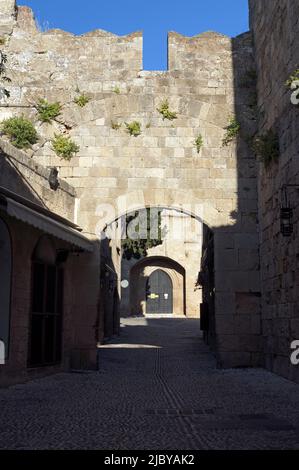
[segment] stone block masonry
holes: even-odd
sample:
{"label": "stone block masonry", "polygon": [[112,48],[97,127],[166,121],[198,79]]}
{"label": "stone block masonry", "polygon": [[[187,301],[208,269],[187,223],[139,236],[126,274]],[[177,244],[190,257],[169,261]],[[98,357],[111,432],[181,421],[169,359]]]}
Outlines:
{"label": "stone block masonry", "polygon": [[35,203],[40,205],[57,214],[73,222],[75,221],[75,205],[76,193],[74,188],[63,180],[59,180],[59,185],[56,191],[51,190],[49,182],[50,170],[31,159],[23,152],[17,149],[12,145],[4,140],[0,139],[0,186],[1,186]]}
{"label": "stone block masonry", "polygon": [[250,0],[251,27],[253,34],[255,50],[255,57],[258,76],[258,105],[260,112],[259,133],[263,134],[271,129],[278,134],[280,146],[280,157],[278,163],[273,162],[268,169],[261,164],[258,174],[259,210],[260,220],[260,247],[262,302],[262,319],[263,352],[267,369],[299,382],[299,368],[291,364],[290,359],[291,350],[290,345],[293,340],[299,339],[298,330],[293,328],[299,317],[298,262],[299,255],[298,242],[299,225],[298,192],[295,188],[288,188],[289,205],[294,209],[293,219],[294,229],[292,236],[284,238],[280,230],[280,210],[282,203],[282,186],[286,184],[299,184],[299,166],[298,159],[299,137],[299,109],[291,103],[291,91],[286,85],[286,81],[299,67],[299,5],[297,0]]}
{"label": "stone block masonry", "polygon": [[0,3],[0,34],[11,34],[14,24],[15,24],[16,12],[15,0],[1,0]]}
{"label": "stone block masonry", "polygon": [[[12,96],[0,107],[0,119],[23,113],[35,122],[40,138],[31,159],[46,166],[57,166],[66,182],[75,187],[80,203],[78,222],[86,232],[94,233],[112,220],[102,220],[100,225],[98,207],[104,204],[111,205],[118,216],[124,206],[133,208],[159,206],[171,208],[192,207],[194,214],[214,231],[216,260],[215,285],[217,299],[223,299],[228,293],[231,297],[229,320],[221,329],[227,305],[217,300],[215,313],[218,360],[222,366],[241,366],[256,365],[261,346],[255,325],[246,332],[236,323],[238,299],[242,296],[251,303],[251,294],[259,295],[258,232],[257,215],[256,164],[253,154],[241,137],[224,148],[221,144],[231,117],[236,115],[245,134],[252,131],[252,120],[247,117],[249,104],[248,91],[237,84],[253,67],[253,55],[250,32],[233,39],[211,31],[191,38],[174,33],[169,33],[169,70],[164,72],[148,72],[142,70],[142,36],[139,32],[120,37],[102,30],[98,30],[79,36],[58,30],[52,30],[41,33],[36,27],[30,10],[24,6],[15,10],[14,2],[0,0],[7,9],[2,21],[7,25],[0,30],[6,38],[5,47],[12,82],[8,86]],[[55,132],[67,134],[80,146],[80,152],[69,162],[58,159],[50,144]],[[37,121],[36,102],[45,98],[50,102],[60,101],[63,113],[51,124],[42,124]],[[163,119],[158,110],[164,100],[168,100],[170,111],[176,113],[176,120]],[[138,137],[130,136],[125,123],[140,122],[141,133]],[[84,107],[79,107],[74,101],[83,93],[90,99]],[[204,145],[198,152],[194,141],[201,135]],[[247,355],[242,354],[245,342]],[[224,240],[229,240],[230,246],[225,246]],[[250,250],[245,242],[250,239]]]}

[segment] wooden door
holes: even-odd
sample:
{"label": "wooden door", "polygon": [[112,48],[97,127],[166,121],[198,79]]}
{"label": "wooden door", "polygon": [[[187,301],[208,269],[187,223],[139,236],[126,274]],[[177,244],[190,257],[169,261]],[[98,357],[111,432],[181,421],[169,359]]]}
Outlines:
{"label": "wooden door", "polygon": [[171,279],[168,274],[161,270],[155,270],[150,276],[147,282],[147,305],[146,312],[150,314],[173,314],[173,287]]}

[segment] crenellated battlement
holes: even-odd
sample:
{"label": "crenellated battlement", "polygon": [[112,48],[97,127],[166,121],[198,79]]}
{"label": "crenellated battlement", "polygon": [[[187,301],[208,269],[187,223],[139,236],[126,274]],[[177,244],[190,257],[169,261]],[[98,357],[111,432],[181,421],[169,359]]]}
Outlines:
{"label": "crenellated battlement", "polygon": [[[1,13],[0,18],[0,34],[11,36],[12,47],[15,52],[30,51],[34,54],[39,54],[41,50],[52,51],[54,55],[61,54],[65,56],[77,55],[80,59],[80,63],[96,58],[100,70],[107,70],[107,66],[112,72],[113,76],[117,70],[122,76],[136,76],[143,68],[143,34],[141,30],[122,36],[100,29],[93,30],[80,35],[58,29],[52,29],[44,32],[40,31],[35,20],[33,11],[28,7],[24,6],[16,7],[15,0],[0,0]],[[198,73],[210,66],[210,70],[223,68],[232,50],[232,38],[216,32],[210,31],[189,37],[173,31],[168,33],[168,71],[194,71]]]}

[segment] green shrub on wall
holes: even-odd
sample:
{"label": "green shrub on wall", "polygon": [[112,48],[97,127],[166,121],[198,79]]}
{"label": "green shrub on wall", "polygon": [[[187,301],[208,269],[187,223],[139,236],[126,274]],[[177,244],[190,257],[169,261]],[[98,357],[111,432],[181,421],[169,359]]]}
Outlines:
{"label": "green shrub on wall", "polygon": [[229,121],[229,125],[225,128],[226,132],[225,135],[223,139],[222,146],[228,146],[239,134],[241,128],[235,116],[232,116]]}
{"label": "green shrub on wall", "polygon": [[140,135],[141,133],[141,126],[140,122],[136,121],[134,121],[130,123],[125,123],[128,133],[132,136],[136,137]]}
{"label": "green shrub on wall", "polygon": [[280,151],[279,138],[277,134],[274,131],[270,130],[268,132],[262,135],[258,136],[253,139],[253,150],[258,158],[259,157],[264,164],[265,168],[268,168],[271,163],[278,160],[280,155]]}
{"label": "green shrub on wall", "polygon": [[203,145],[203,138],[201,134],[200,133],[196,139],[195,138],[194,144],[197,150],[197,153],[200,153],[200,151]]}
{"label": "green shrub on wall", "polygon": [[83,108],[85,106],[89,103],[90,99],[88,96],[83,93],[82,94],[74,99],[74,103],[78,105],[78,106]]}
{"label": "green shrub on wall", "polygon": [[4,120],[1,124],[1,131],[3,134],[8,136],[12,144],[16,147],[20,149],[25,149],[30,147],[36,143],[38,139],[37,133],[35,128],[31,121],[22,116],[20,117],[14,117]]}
{"label": "green shrub on wall", "polygon": [[[11,80],[6,74],[6,69],[7,59],[8,61],[7,55],[0,50],[0,100],[2,93],[6,98],[10,98],[10,93],[5,87],[1,87],[1,84],[7,83],[11,82]],[[4,43],[0,44],[3,45]]]}
{"label": "green shrub on wall", "polygon": [[286,82],[286,86],[291,89],[293,88],[293,83],[297,81],[299,81],[299,68],[297,68],[290,76]]}
{"label": "green shrub on wall", "polygon": [[61,110],[62,108],[60,102],[50,103],[45,99],[41,99],[36,106],[39,121],[40,121],[44,123],[50,123],[61,114]]}
{"label": "green shrub on wall", "polygon": [[163,120],[168,119],[168,120],[172,120],[177,119],[177,113],[170,111],[169,107],[169,103],[167,99],[161,103],[161,104],[159,108],[157,108],[157,111],[163,116]]}
{"label": "green shrub on wall", "polygon": [[79,152],[80,148],[80,147],[71,140],[71,138],[60,134],[60,135],[55,134],[55,138],[52,141],[52,145],[53,149],[58,156],[63,159],[68,161],[72,159],[75,154]]}

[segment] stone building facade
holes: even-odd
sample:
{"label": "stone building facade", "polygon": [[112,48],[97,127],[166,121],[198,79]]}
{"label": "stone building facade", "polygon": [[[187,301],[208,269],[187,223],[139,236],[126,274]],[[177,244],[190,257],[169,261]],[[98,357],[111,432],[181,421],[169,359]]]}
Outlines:
{"label": "stone building facade", "polygon": [[[261,285],[262,297],[262,328],[264,365],[269,369],[292,380],[299,381],[298,368],[290,363],[290,343],[299,338],[299,297],[298,244],[299,216],[298,201],[299,167],[298,163],[299,135],[298,131],[299,119],[298,107],[291,103],[291,91],[286,85],[287,80],[299,67],[299,3],[295,0],[269,1],[263,0],[250,0],[250,16],[253,35],[258,81],[259,133],[264,134],[270,129],[278,134],[280,147],[280,156],[278,162],[274,162],[266,169],[260,163],[258,175],[260,230]],[[287,188],[287,202],[293,210],[293,234],[288,237],[282,237],[280,223],[280,208],[286,206],[283,185],[292,185]]]}
{"label": "stone building facade", "polygon": [[[95,343],[98,339],[100,325],[96,325],[95,319],[97,314],[98,294],[94,281],[93,262],[96,251],[97,241],[82,235],[75,221],[75,189],[60,179],[58,188],[54,193],[49,184],[50,170],[41,166],[7,142],[0,140],[0,224],[1,238],[0,253],[1,299],[0,338],[5,344],[5,364],[0,367],[0,384],[7,384],[62,370],[85,367],[92,368],[96,366],[96,354]],[[62,325],[55,324],[61,348],[57,343],[57,357],[54,348],[55,335],[52,328],[60,312],[54,304],[59,291],[63,293],[62,305],[63,313]],[[39,280],[35,278],[34,274],[36,266],[40,267]],[[37,295],[37,305],[46,302],[48,306],[32,306]],[[44,284],[41,280],[47,270],[47,279]],[[64,332],[61,339],[58,329]]]}
{"label": "stone building facade", "polygon": [[[142,55],[142,34],[138,32],[122,37],[100,30],[77,36],[60,30],[38,31],[31,10],[25,7],[16,8],[14,0],[0,0],[0,33],[8,59],[7,68],[12,81],[7,86],[11,96],[0,105],[0,119],[23,114],[34,122],[40,139],[27,154],[30,164],[58,168],[60,178],[75,191],[76,223],[83,228],[84,236],[101,241],[101,262],[98,248],[91,257],[85,272],[85,285],[91,286],[92,297],[88,290],[73,303],[74,310],[89,312],[79,325],[91,339],[96,324],[99,331],[93,343],[118,331],[119,314],[144,313],[144,282],[136,292],[123,287],[122,281],[129,278],[131,287],[158,270],[164,271],[172,280],[174,291],[184,290],[185,295],[178,295],[174,313],[194,316],[199,311],[200,295],[197,291],[191,300],[197,262],[200,271],[201,242],[197,242],[198,259],[191,248],[192,260],[188,259],[188,237],[181,241],[181,246],[166,242],[150,251],[147,257],[135,263],[123,263],[120,236],[101,240],[108,227],[116,234],[121,219],[133,211],[148,208],[159,208],[194,219],[201,225],[201,233],[213,232],[213,286],[214,306],[210,311],[209,331],[206,337],[216,352],[219,365],[225,367],[265,365],[274,368],[269,346],[275,334],[265,333],[274,310],[267,307],[265,284],[272,290],[273,279],[265,282],[265,254],[273,240],[269,228],[271,221],[264,211],[268,204],[264,192],[263,173],[248,142],[262,124],[256,116],[254,71],[257,63],[259,105],[270,98],[264,80],[267,61],[271,60],[262,31],[265,21],[270,31],[272,27],[267,15],[270,7],[278,15],[282,14],[277,2],[275,8],[257,0],[251,2],[252,33],[246,33],[233,39],[211,31],[191,38],[172,32],[168,38],[168,70],[164,72],[143,72]],[[80,151],[69,161],[60,160],[53,150],[51,140],[57,132],[70,136],[80,147]],[[36,107],[39,99],[62,103],[62,114],[49,125],[38,122]],[[239,122],[242,132],[226,146],[222,142],[232,117]],[[61,201],[59,193],[52,191],[48,199],[42,196],[45,205],[59,213]],[[170,110],[176,113],[176,120],[163,119],[159,109],[167,99]],[[137,136],[130,136],[126,124],[139,122],[141,133]],[[298,26],[282,21],[286,40]],[[88,97],[88,103],[82,108],[74,101],[82,94]],[[203,146],[197,150],[195,142],[200,135]],[[267,237],[260,247],[260,233]],[[63,212],[63,216],[74,221],[71,215]],[[267,187],[268,201],[273,194]],[[284,281],[285,286],[290,273],[286,273]],[[262,283],[260,277],[260,262],[262,266]]]}

